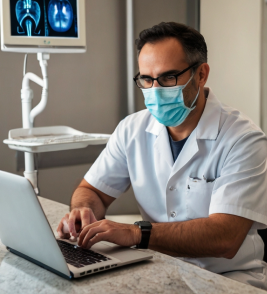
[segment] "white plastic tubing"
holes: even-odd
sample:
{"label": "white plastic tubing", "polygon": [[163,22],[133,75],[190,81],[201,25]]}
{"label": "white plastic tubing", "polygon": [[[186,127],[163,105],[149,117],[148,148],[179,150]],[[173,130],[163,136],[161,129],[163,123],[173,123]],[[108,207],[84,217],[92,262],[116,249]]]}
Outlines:
{"label": "white plastic tubing", "polygon": [[47,65],[47,61],[45,60],[40,60],[40,65],[43,77],[43,87],[41,99],[40,103],[31,111],[30,116],[30,120],[32,124],[34,122],[34,118],[42,112],[45,108],[47,103],[48,95],[48,84]]}
{"label": "white plastic tubing", "polygon": [[23,124],[23,128],[32,128],[33,126],[33,122],[30,118],[31,110],[32,106],[33,92],[30,87],[30,81],[32,81],[43,87],[43,80],[36,75],[32,73],[26,73],[23,79],[22,86],[21,94],[22,104],[22,114]]}
{"label": "white plastic tubing", "polygon": [[[33,93],[32,89],[30,87],[30,81],[32,81],[38,84],[42,87],[43,87],[44,83],[42,79],[32,73],[26,73],[23,79],[21,94],[22,104],[22,110],[23,128],[32,128],[33,126],[33,120],[30,119],[32,105]],[[25,152],[24,156],[25,160],[25,170],[24,175],[31,183],[36,193],[37,195],[38,193],[37,178],[37,171],[35,170],[34,161],[34,154],[32,153]],[[47,101],[47,96],[46,99]]]}
{"label": "white plastic tubing", "polygon": [[[36,75],[32,73],[26,73],[23,79],[22,86],[21,94],[22,102],[23,127],[24,128],[32,128],[35,117],[42,112],[45,108],[47,103],[48,95],[48,86],[47,63],[47,59],[49,59],[49,54],[45,55],[41,53],[38,53],[38,58],[43,76],[43,80]],[[33,95],[33,93],[30,87],[30,81],[34,82],[42,87],[43,89],[40,103],[33,109],[31,110]]]}
{"label": "white plastic tubing", "polygon": [[[35,117],[42,112],[45,108],[47,103],[48,95],[48,84],[47,65],[47,61],[50,57],[49,54],[38,53],[37,57],[39,61],[43,77],[43,79],[32,73],[26,73],[23,78],[21,94],[22,104],[22,108],[23,128],[32,128]],[[25,170],[24,175],[31,183],[36,193],[38,194],[37,179],[37,172],[34,166],[34,154],[32,153],[25,152]],[[31,110],[32,106],[33,92],[30,86],[30,81],[34,82],[42,87],[43,89],[40,103],[33,109]]]}

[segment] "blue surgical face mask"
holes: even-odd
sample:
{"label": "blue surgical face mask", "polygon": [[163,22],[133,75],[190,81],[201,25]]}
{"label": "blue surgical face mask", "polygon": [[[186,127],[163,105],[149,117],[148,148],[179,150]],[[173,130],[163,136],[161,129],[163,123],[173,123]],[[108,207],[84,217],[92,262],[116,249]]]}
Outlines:
{"label": "blue surgical face mask", "polygon": [[143,93],[145,100],[145,104],[147,108],[154,117],[162,124],[166,126],[174,127],[179,125],[183,123],[190,113],[196,106],[192,107],[197,99],[199,94],[199,90],[193,102],[189,108],[184,104],[183,89],[186,87],[193,77],[192,75],[188,82],[184,85],[171,87],[154,87],[147,89],[141,89]]}

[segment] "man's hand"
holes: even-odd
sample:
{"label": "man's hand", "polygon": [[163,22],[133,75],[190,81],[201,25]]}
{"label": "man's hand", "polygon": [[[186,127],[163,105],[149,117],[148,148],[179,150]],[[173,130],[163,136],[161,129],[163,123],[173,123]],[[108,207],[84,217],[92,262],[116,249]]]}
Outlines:
{"label": "man's hand", "polygon": [[68,239],[73,236],[73,237],[77,238],[82,229],[86,226],[104,218],[106,211],[109,206],[115,199],[115,198],[108,195],[95,188],[91,185],[84,179],[83,179],[80,184],[75,191],[72,197],[71,202],[71,212],[63,217],[57,229],[58,234],[60,238]]}
{"label": "man's hand", "polygon": [[121,246],[130,247],[139,244],[141,241],[141,232],[140,228],[136,225],[123,224],[114,222],[107,220],[101,220],[89,225],[85,226],[80,234],[78,245],[84,248],[88,249],[96,243],[102,241],[106,241],[114,243]]}
{"label": "man's hand", "polygon": [[65,215],[61,220],[59,225],[57,229],[58,234],[60,238],[68,239],[72,236],[76,238],[83,229],[84,227],[88,225],[96,222],[97,220],[93,212],[90,208],[84,207],[80,208],[77,208],[73,209],[70,213]]}

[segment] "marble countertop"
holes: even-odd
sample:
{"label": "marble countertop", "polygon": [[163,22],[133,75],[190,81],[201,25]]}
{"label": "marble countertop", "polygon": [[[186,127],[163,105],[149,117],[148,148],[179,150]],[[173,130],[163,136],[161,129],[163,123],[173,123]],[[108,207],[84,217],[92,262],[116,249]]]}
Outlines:
{"label": "marble countertop", "polygon": [[[163,254],[152,251],[153,255],[153,260],[126,266],[71,281],[66,280],[58,276],[8,252],[0,241],[0,294],[11,293],[22,294],[35,293],[48,294],[61,293],[76,294],[91,293],[103,294],[118,293],[124,294],[141,293],[204,293],[255,294],[266,293],[265,291],[240,283],[202,269],[190,264]],[[42,206],[53,229],[54,233],[61,217],[68,211],[68,206],[39,197]]]}

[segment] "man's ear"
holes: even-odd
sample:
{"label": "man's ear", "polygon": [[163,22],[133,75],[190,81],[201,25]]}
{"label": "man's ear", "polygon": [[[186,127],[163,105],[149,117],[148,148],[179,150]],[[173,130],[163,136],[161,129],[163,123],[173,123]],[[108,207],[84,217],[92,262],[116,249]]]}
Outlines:
{"label": "man's ear", "polygon": [[204,87],[208,79],[209,74],[210,70],[210,68],[208,64],[206,63],[204,63],[200,65],[198,69],[199,83],[199,87]]}

